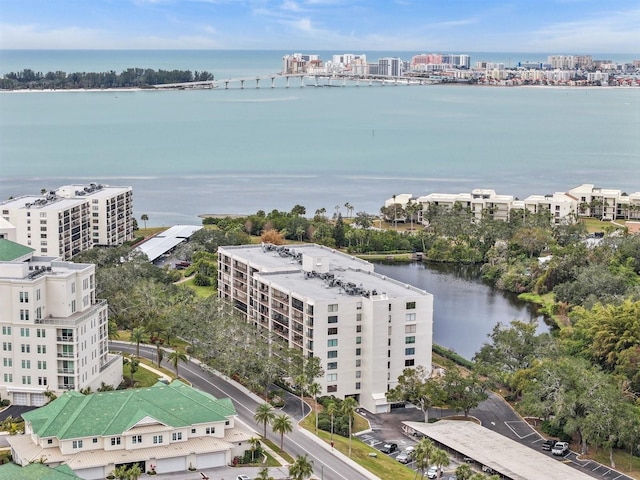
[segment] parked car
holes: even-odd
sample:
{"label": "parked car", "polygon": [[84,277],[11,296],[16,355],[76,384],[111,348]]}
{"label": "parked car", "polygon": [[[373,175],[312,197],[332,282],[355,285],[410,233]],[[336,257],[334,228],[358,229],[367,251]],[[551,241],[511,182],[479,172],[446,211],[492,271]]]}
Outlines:
{"label": "parked car", "polygon": [[556,442],[554,440],[548,439],[542,443],[541,448],[543,450],[548,451],[552,450],[552,449]]}
{"label": "parked car", "polygon": [[552,454],[555,455],[562,456],[560,455],[565,455],[569,450],[569,444],[566,442],[556,442],[552,449]]}
{"label": "parked car", "polygon": [[410,456],[409,454],[405,452],[401,452],[398,456],[397,454],[396,460],[401,463],[406,464],[410,462]]}
{"label": "parked car", "polygon": [[413,446],[409,446],[404,449],[404,452],[410,455],[412,455],[415,449],[415,447]]}
{"label": "parked car", "polygon": [[427,472],[427,477],[430,479],[434,479],[438,478],[440,472],[441,474],[442,470],[436,466],[431,466]]}
{"label": "parked car", "polygon": [[241,474],[236,477],[236,480],[251,480],[249,476],[242,474]]}
{"label": "parked car", "polygon": [[398,447],[396,443],[386,443],[388,444],[384,444],[382,448],[379,450],[383,453],[389,454],[397,450]]}

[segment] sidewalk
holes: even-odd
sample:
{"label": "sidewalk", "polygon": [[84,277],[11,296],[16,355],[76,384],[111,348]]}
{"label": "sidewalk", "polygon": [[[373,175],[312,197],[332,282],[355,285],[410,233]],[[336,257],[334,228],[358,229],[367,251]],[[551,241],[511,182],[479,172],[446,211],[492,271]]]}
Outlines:
{"label": "sidewalk", "polygon": [[170,382],[173,378],[164,373],[140,361],[139,366],[149,371]]}

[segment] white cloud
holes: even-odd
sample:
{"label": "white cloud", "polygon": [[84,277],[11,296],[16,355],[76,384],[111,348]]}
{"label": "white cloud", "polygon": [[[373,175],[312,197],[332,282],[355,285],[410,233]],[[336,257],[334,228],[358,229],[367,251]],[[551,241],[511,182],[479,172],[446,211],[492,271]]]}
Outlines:
{"label": "white cloud", "polygon": [[35,24],[22,25],[0,24],[0,48],[7,49],[82,49],[105,48],[105,43],[110,43],[107,32],[97,29],[91,29],[72,26],[68,27],[46,30]]}

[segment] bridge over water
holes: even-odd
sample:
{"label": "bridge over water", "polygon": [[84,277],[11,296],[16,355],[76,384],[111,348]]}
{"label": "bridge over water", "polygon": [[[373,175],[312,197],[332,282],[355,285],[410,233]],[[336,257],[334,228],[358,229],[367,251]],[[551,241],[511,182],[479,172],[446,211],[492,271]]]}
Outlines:
{"label": "bridge over water", "polygon": [[400,77],[393,77],[377,75],[358,76],[343,74],[270,74],[251,77],[241,77],[204,81],[155,85],[152,87],[159,90],[166,89],[197,89],[220,88],[226,89],[235,88],[243,89],[248,88],[258,88],[265,87],[270,88],[311,87],[333,87],[358,86],[382,86],[389,85],[396,86],[403,85],[407,86],[414,85],[429,85],[440,83],[439,79],[433,78],[411,77],[406,76]]}

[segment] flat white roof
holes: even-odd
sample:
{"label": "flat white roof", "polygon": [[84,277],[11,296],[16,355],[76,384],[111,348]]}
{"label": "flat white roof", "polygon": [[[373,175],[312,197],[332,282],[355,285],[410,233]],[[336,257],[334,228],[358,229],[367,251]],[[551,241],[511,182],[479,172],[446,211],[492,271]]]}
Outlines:
{"label": "flat white roof", "polygon": [[150,261],[152,262],[181,243],[185,241],[197,231],[203,228],[202,226],[192,225],[178,225],[172,227],[165,231],[160,233],[141,244],[136,249],[146,254]]}
{"label": "flat white roof", "polygon": [[402,422],[406,425],[436,441],[476,461],[513,480],[529,480],[539,478],[543,478],[547,480],[594,480],[592,477],[568,466],[558,460],[551,458],[544,454],[470,421],[441,420],[431,424],[427,424],[420,422]]}

